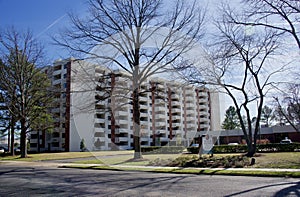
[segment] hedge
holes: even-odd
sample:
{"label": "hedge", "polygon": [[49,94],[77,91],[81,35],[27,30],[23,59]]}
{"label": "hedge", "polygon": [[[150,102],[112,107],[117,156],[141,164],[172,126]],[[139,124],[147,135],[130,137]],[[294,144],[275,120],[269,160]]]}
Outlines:
{"label": "hedge", "polygon": [[141,147],[141,152],[145,154],[175,154],[182,153],[185,148],[186,147],[180,146],[151,146],[149,147]]}
{"label": "hedge", "polygon": [[[257,150],[255,151],[260,152],[289,152],[300,151],[300,143],[283,144],[275,143],[273,144],[258,144],[256,148]],[[243,153],[247,152],[247,145],[215,145],[213,148],[213,153]],[[197,147],[188,147],[187,149],[189,153],[196,154],[199,152],[199,148]]]}

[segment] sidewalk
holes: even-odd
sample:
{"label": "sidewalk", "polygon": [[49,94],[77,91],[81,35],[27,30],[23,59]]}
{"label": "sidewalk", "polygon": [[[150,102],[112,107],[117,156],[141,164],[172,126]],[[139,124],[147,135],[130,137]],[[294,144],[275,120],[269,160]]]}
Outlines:
{"label": "sidewalk", "polygon": [[192,169],[201,171],[201,170],[222,171],[251,171],[272,172],[300,172],[300,169],[292,169],[270,168],[207,168],[177,167],[154,166],[144,166],[122,165],[116,165],[94,164],[86,164],[66,163],[56,162],[46,161],[48,162],[40,161],[36,162],[18,161],[0,161],[0,168],[2,164],[3,165],[25,166],[36,167],[54,167],[59,168],[76,166],[81,167],[79,166],[86,167],[95,167],[100,166],[114,168],[118,169],[119,168],[136,170],[137,169],[166,169],[173,170]]}

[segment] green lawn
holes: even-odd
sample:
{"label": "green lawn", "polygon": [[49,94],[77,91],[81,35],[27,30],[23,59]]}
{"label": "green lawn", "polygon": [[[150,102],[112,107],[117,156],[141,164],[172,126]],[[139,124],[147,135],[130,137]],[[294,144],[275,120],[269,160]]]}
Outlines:
{"label": "green lawn", "polygon": [[[10,157],[12,156],[0,157],[0,161],[6,160],[25,161],[35,161],[54,160],[76,158],[87,158],[83,160],[76,161],[76,163],[81,164],[104,164],[113,165],[117,164],[122,165],[140,165],[138,166],[148,165],[152,160],[152,162],[159,159],[162,159],[166,161],[174,159],[182,155],[179,154],[161,154],[143,155],[143,160],[137,161],[132,161],[133,155],[133,151],[101,151],[97,152],[75,152],[53,153],[29,154],[27,158],[20,158],[20,156]],[[259,168],[287,168],[300,169],[300,152],[289,152],[285,153],[260,153],[255,156],[256,161],[255,165],[250,167]],[[235,154],[215,154],[214,157],[223,157],[229,155],[237,155]],[[191,156],[190,154],[186,156]]]}
{"label": "green lawn", "polygon": [[259,168],[285,168],[300,169],[300,152],[284,152],[282,153],[265,153],[257,154],[256,158],[255,156],[256,162],[256,163],[254,166],[254,167]]}
{"label": "green lawn", "polygon": [[129,154],[134,153],[131,151],[103,151],[99,152],[70,152],[52,153],[48,153],[32,154],[28,154],[28,157],[26,158],[20,158],[20,156],[19,155],[13,156],[8,156],[0,157],[0,161],[7,160],[26,161],[36,161],[55,160],[65,159],[80,158],[94,157],[101,156],[106,156],[118,154],[119,155],[125,154]]}

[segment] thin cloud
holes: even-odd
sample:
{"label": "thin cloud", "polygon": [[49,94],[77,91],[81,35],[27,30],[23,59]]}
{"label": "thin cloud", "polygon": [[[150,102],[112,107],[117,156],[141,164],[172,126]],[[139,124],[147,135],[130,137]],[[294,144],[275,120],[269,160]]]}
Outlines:
{"label": "thin cloud", "polygon": [[39,37],[46,32],[51,28],[54,26],[66,16],[68,14],[65,14],[63,15],[57,19],[49,25],[35,37],[39,38],[37,37]]}

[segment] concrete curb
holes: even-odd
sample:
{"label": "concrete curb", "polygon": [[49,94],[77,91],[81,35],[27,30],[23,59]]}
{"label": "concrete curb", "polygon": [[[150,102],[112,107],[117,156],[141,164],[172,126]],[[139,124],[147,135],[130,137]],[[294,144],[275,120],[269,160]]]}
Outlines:
{"label": "concrete curb", "polygon": [[52,167],[59,168],[76,166],[89,167],[106,166],[112,168],[140,169],[157,169],[182,170],[186,169],[197,170],[201,171],[201,170],[222,171],[251,171],[270,172],[300,172],[300,169],[292,169],[270,168],[208,168],[180,167],[175,167],[153,166],[142,166],[120,165],[116,165],[94,164],[87,164],[65,163],[61,163],[46,161],[48,162],[38,161],[33,162],[23,161],[0,161],[0,165],[9,165],[20,166],[41,167]]}

